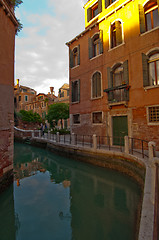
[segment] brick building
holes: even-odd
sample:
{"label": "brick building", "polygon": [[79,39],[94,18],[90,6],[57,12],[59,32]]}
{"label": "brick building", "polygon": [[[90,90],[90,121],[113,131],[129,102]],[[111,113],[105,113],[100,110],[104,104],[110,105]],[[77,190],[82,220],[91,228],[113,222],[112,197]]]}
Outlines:
{"label": "brick building", "polygon": [[70,41],[66,43],[69,48],[70,104],[70,119],[71,131],[78,134],[96,134],[102,136],[113,136],[112,144],[118,144],[114,137],[121,137],[128,135],[131,137],[149,140],[153,140],[159,144],[159,42],[159,0],[153,0],[148,1],[142,0],[132,1],[134,0],[90,0],[84,5],[85,13],[85,30]]}
{"label": "brick building", "polygon": [[0,0],[0,59],[0,193],[7,185],[12,180],[13,174],[12,176],[13,162],[13,137],[14,115],[14,57],[15,39],[15,35],[18,24],[14,14],[14,10],[13,6],[9,5],[10,1]]}
{"label": "brick building", "polygon": [[24,86],[20,85],[19,83],[19,79],[17,79],[17,85],[14,86],[14,103],[15,111],[18,112],[21,110],[24,110],[26,106],[29,103],[27,102],[32,102],[37,93],[36,92],[34,89]]}

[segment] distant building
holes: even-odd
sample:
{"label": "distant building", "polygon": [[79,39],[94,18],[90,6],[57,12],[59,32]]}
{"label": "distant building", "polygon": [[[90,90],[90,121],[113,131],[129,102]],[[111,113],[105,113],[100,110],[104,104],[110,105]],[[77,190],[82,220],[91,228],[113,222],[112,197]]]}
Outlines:
{"label": "distant building", "polygon": [[58,96],[56,100],[54,101],[57,102],[69,103],[69,86],[66,82],[61,88],[59,88]]}
{"label": "distant building", "polygon": [[17,85],[14,86],[14,103],[15,111],[19,112],[21,110],[25,110],[25,107],[30,101],[31,103],[36,95],[36,91],[33,89],[25,86],[19,85],[19,79],[17,79]]}
{"label": "distant building", "polygon": [[14,14],[14,9],[10,2],[5,0],[0,0],[0,193],[13,179],[13,139],[14,133],[13,129],[14,123],[14,56],[15,40],[15,36],[16,30],[18,26],[18,22]]}
{"label": "distant building", "polygon": [[66,44],[69,48],[69,69],[70,77],[69,81],[70,89],[70,119],[71,131],[78,134],[94,134],[102,136],[110,136],[114,145],[120,144],[120,137],[127,135],[131,137],[154,141],[159,144],[159,67],[159,0],[153,0],[150,1],[140,0],[135,1],[131,0],[127,1],[121,0],[116,1],[98,0],[88,0],[84,6],[85,12],[85,30],[78,35]]}

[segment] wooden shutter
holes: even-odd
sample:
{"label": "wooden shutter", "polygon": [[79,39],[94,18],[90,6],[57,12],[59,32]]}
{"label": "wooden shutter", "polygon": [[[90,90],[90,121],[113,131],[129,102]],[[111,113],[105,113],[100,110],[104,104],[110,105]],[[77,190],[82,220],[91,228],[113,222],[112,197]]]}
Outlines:
{"label": "wooden shutter", "polygon": [[69,52],[70,60],[70,68],[74,67],[73,66],[73,52],[70,48]]}
{"label": "wooden shutter", "polygon": [[78,102],[80,102],[80,78],[78,81]]}
{"label": "wooden shutter", "polygon": [[77,48],[77,52],[78,56],[77,54],[78,58],[78,63],[76,64],[80,65],[80,46],[79,44]]}
{"label": "wooden shutter", "polygon": [[105,8],[106,8],[110,5],[110,1],[109,0],[105,0]]}
{"label": "wooden shutter", "polygon": [[72,92],[72,102],[74,102],[74,82],[72,82],[71,86],[72,84],[72,90],[71,88]]}
{"label": "wooden shutter", "polygon": [[116,21],[115,23],[116,33],[116,45],[120,45],[122,42],[122,29],[121,22],[120,21]]}
{"label": "wooden shutter", "polygon": [[89,58],[90,60],[93,56],[93,39],[92,38],[88,38],[88,42],[89,52]]}
{"label": "wooden shutter", "polygon": [[158,15],[159,13],[159,0],[157,0],[158,10]]}
{"label": "wooden shutter", "polygon": [[100,53],[101,55],[103,52],[103,30],[100,30],[100,37],[99,41]]}
{"label": "wooden shutter", "polygon": [[123,79],[124,83],[128,85],[129,83],[129,75],[128,64],[128,60],[126,60],[123,64]]}
{"label": "wooden shutter", "polygon": [[92,10],[93,9],[89,8],[87,10],[87,21],[89,22],[91,20],[92,16]]}
{"label": "wooden shutter", "polygon": [[143,6],[140,4],[138,4],[139,12],[139,17],[140,31],[141,34],[145,32],[146,30],[145,19],[145,15]]}
{"label": "wooden shutter", "polygon": [[92,77],[92,98],[95,98],[96,96],[96,75],[95,73]]}
{"label": "wooden shutter", "polygon": [[101,74],[99,72],[95,74],[97,75],[96,79],[96,92],[97,92],[96,96],[99,97],[101,96]]}
{"label": "wooden shutter", "polygon": [[[113,86],[113,75],[112,71],[110,67],[108,67],[107,70],[107,76],[108,84],[108,88],[112,88]],[[109,91],[108,94],[108,101],[112,101],[114,97],[113,94],[114,96],[113,91]]]}
{"label": "wooden shutter", "polygon": [[102,0],[98,0],[98,13],[102,12]]}
{"label": "wooden shutter", "polygon": [[148,56],[142,53],[142,60],[143,74],[143,85],[144,87],[149,86],[149,79],[148,72],[149,74],[148,67]]}

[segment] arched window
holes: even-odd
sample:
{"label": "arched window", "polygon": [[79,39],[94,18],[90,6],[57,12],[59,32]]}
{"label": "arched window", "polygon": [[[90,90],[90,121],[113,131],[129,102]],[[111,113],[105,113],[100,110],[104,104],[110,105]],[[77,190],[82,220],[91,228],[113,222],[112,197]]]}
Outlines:
{"label": "arched window", "polygon": [[97,72],[93,74],[92,81],[92,98],[102,97],[101,96],[101,74],[98,72]]}
{"label": "arched window", "polygon": [[155,53],[157,54],[152,54],[154,55],[150,56],[148,63],[149,67],[149,84],[153,86],[154,85],[159,85],[159,53]]}
{"label": "arched window", "polygon": [[[121,65],[119,65],[114,69],[113,74],[113,87],[117,87],[122,85],[123,83],[123,66]],[[115,98],[117,102],[125,100],[124,99],[124,89],[116,89],[114,92],[114,100]]]}
{"label": "arched window", "polygon": [[96,34],[93,39],[93,57],[94,57],[100,54],[100,41],[99,34]]}
{"label": "arched window", "polygon": [[159,10],[158,1],[154,0],[150,0],[144,7],[140,4],[138,5],[139,7],[139,14],[140,28],[140,32],[143,33],[146,31],[148,31],[158,26],[159,26]]}
{"label": "arched window", "polygon": [[146,31],[148,31],[158,26],[159,26],[159,21],[158,6],[156,1],[150,1],[145,5],[144,9],[145,15]]}
{"label": "arched window", "polygon": [[159,51],[155,51],[157,52],[150,53],[149,55],[142,54],[143,71],[143,85],[144,87],[148,86],[152,86],[159,85]]}
{"label": "arched window", "polygon": [[89,59],[93,58],[94,57],[103,53],[103,30],[100,30],[100,32],[95,34],[93,37],[88,39],[89,55]]}
{"label": "arched window", "polygon": [[77,66],[78,64],[78,54],[77,47],[73,49],[73,66]]}
{"label": "arched window", "polygon": [[121,44],[122,42],[122,25],[120,21],[117,21],[111,25],[111,31],[110,35],[111,43],[111,48],[113,48]]}
{"label": "arched window", "polygon": [[76,66],[80,65],[80,45],[79,45],[72,50],[70,48],[69,56],[70,54],[70,68],[72,68]]}

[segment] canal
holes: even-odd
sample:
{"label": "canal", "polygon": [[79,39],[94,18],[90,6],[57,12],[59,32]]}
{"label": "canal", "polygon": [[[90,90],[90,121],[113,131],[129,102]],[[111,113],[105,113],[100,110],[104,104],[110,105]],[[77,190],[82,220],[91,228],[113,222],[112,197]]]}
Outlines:
{"label": "canal", "polygon": [[137,183],[127,176],[110,169],[102,168],[52,154],[46,150],[23,144],[15,143],[14,166],[14,183],[4,193],[0,195],[0,239],[5,240],[86,240],[133,240],[137,239],[141,206],[142,191]]}

